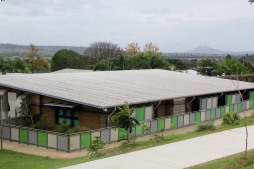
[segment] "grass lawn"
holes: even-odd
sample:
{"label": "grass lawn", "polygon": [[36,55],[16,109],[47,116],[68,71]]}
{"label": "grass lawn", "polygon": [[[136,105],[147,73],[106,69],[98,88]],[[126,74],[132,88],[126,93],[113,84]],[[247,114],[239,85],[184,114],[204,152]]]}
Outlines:
{"label": "grass lawn", "polygon": [[42,157],[24,154],[6,150],[0,150],[0,168],[3,169],[50,169],[62,167],[75,164],[84,162],[88,160],[89,159],[79,158],[67,160],[59,160],[51,159],[47,157]]}
{"label": "grass lawn", "polygon": [[230,156],[216,160],[212,161],[199,165],[189,168],[192,169],[237,169],[241,168],[248,169],[253,169],[254,167],[254,150],[250,150],[249,152],[248,150],[248,154],[246,160],[244,157],[244,153],[242,153]]}
{"label": "grass lawn", "polygon": [[[161,135],[159,132],[157,137],[151,136],[151,140],[145,141],[137,141],[130,144],[123,144],[117,147],[110,149],[104,149],[99,157],[87,157],[71,159],[61,160],[52,159],[45,157],[33,156],[6,150],[0,150],[0,168],[3,169],[40,169],[40,168],[44,169],[57,168],[72,165],[89,161],[121,154],[130,152],[143,149],[161,145],[175,142],[192,138],[205,135],[214,133],[234,128],[244,127],[244,120],[241,120],[239,125],[233,126],[222,126],[218,127],[214,130],[201,132],[192,132],[181,134],[171,134],[167,136],[161,137]],[[246,119],[248,125],[254,125],[254,114]],[[230,167],[226,169],[231,169]]]}

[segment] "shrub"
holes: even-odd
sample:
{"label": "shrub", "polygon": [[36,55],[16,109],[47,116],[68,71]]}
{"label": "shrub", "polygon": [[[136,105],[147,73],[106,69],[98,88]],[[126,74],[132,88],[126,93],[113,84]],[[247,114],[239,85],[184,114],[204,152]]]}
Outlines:
{"label": "shrub", "polygon": [[70,134],[80,132],[88,129],[85,128],[80,126],[76,126],[72,128],[70,128],[65,132],[68,134]]}
{"label": "shrub", "polygon": [[70,126],[65,123],[59,125],[58,126],[57,124],[55,130],[53,131],[61,133],[66,133],[69,129],[70,131]]}
{"label": "shrub", "polygon": [[214,121],[206,121],[208,122],[201,123],[197,125],[197,127],[196,131],[199,132],[210,130],[215,130]]}
{"label": "shrub", "polygon": [[99,137],[95,137],[95,139],[91,141],[91,143],[87,150],[88,150],[88,154],[92,155],[91,156],[95,154],[98,155],[99,155],[99,150],[104,148],[105,144]]}
{"label": "shrub", "polygon": [[42,116],[39,120],[39,121],[32,125],[32,127],[37,129],[46,130],[48,129],[49,123],[46,117],[44,116]]}
{"label": "shrub", "polygon": [[236,113],[227,113],[223,116],[222,123],[222,124],[229,125],[238,125],[240,122],[240,116]]}
{"label": "shrub", "polygon": [[80,132],[88,129],[79,126],[71,127],[65,123],[59,125],[58,125],[57,124],[55,129],[54,131],[56,132],[70,134]]}

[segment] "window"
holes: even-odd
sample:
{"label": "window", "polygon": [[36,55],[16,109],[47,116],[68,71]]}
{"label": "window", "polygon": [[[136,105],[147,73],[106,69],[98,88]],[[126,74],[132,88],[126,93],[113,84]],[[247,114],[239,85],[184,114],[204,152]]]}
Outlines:
{"label": "window", "polygon": [[71,109],[61,108],[57,108],[56,111],[56,122],[57,124],[61,124],[65,123],[70,126],[79,126],[79,115],[78,111]]}

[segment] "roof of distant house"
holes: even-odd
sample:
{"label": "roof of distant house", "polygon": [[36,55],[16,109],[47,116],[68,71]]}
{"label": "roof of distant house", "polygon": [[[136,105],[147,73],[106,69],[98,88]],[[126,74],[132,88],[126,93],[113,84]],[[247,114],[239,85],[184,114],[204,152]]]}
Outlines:
{"label": "roof of distant house", "polygon": [[103,109],[122,105],[126,100],[130,104],[139,104],[178,98],[212,94],[225,92],[236,91],[236,87],[234,84],[238,85],[240,90],[249,89],[254,89],[254,83],[235,81],[213,77],[195,75],[165,70],[151,69],[149,70],[135,70],[113,71],[88,72],[78,73],[65,73],[27,74],[23,74],[8,76],[0,76],[0,86],[7,87],[29,92],[60,99],[80,104]]}
{"label": "roof of distant house", "polygon": [[67,68],[63,69],[56,71],[50,73],[74,73],[87,72],[91,72],[94,70],[80,69],[72,69]]}

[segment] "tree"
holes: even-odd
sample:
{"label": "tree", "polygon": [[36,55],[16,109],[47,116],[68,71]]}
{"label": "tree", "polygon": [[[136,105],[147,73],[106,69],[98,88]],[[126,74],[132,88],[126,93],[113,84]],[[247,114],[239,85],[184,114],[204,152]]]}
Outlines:
{"label": "tree", "polygon": [[23,59],[18,57],[13,60],[12,60],[8,58],[0,57],[0,72],[4,74],[9,73],[29,73],[30,71],[27,64]]}
{"label": "tree", "polygon": [[124,55],[131,56],[135,55],[140,52],[141,52],[140,49],[139,44],[137,43],[131,42],[133,43],[129,43],[125,49],[124,51]]}
{"label": "tree", "polygon": [[53,57],[52,56],[51,65],[51,71],[55,71],[67,68],[81,68],[80,63],[81,55],[76,52],[72,50],[62,49],[55,53]]}
{"label": "tree", "polygon": [[254,0],[249,0],[249,1],[251,5],[254,1]]}
{"label": "tree", "polygon": [[251,73],[251,72],[248,67],[244,66],[243,63],[242,63],[238,60],[234,60],[229,56],[231,55],[228,55],[221,64],[219,64],[216,70],[217,74],[220,75],[224,75],[222,74],[229,75],[235,75],[246,74]]}
{"label": "tree", "polygon": [[21,58],[20,57],[16,57],[12,62],[13,62],[13,69],[15,73],[29,73],[31,72],[28,66],[25,61]]}
{"label": "tree", "polygon": [[43,59],[40,53],[39,52],[38,48],[35,45],[31,44],[30,43],[29,50],[27,57],[27,62],[30,69],[33,73],[37,71],[43,70],[47,70],[48,68],[48,64],[47,60]]}
{"label": "tree", "polygon": [[116,44],[109,42],[95,42],[91,44],[90,44],[88,48],[84,51],[84,55],[87,56],[91,57],[96,58],[97,61],[103,59],[103,58],[107,58],[107,59],[115,57],[120,54],[122,53],[122,51],[120,47]]}
{"label": "tree", "polygon": [[182,62],[182,60],[178,59],[168,59],[170,58],[166,59],[166,60],[171,67],[174,67],[174,70],[183,70],[187,69],[187,65]]}
{"label": "tree", "polygon": [[112,121],[115,126],[115,127],[125,129],[127,131],[127,135],[128,143],[130,140],[130,134],[131,134],[133,129],[135,126],[136,125],[140,125],[139,121],[134,117],[132,117],[133,112],[134,114],[134,109],[130,108],[128,103],[126,101],[121,109],[121,107],[118,107],[119,111],[114,115],[111,117]]}
{"label": "tree", "polygon": [[215,71],[217,67],[217,65],[214,60],[213,60],[206,58],[202,58],[202,59],[198,61],[197,70],[200,74],[209,76],[216,75],[215,72]]}
{"label": "tree", "polygon": [[154,44],[150,42],[146,44],[143,50],[145,54],[146,53],[151,55],[160,56],[161,56],[162,53],[161,53],[159,48]]}

